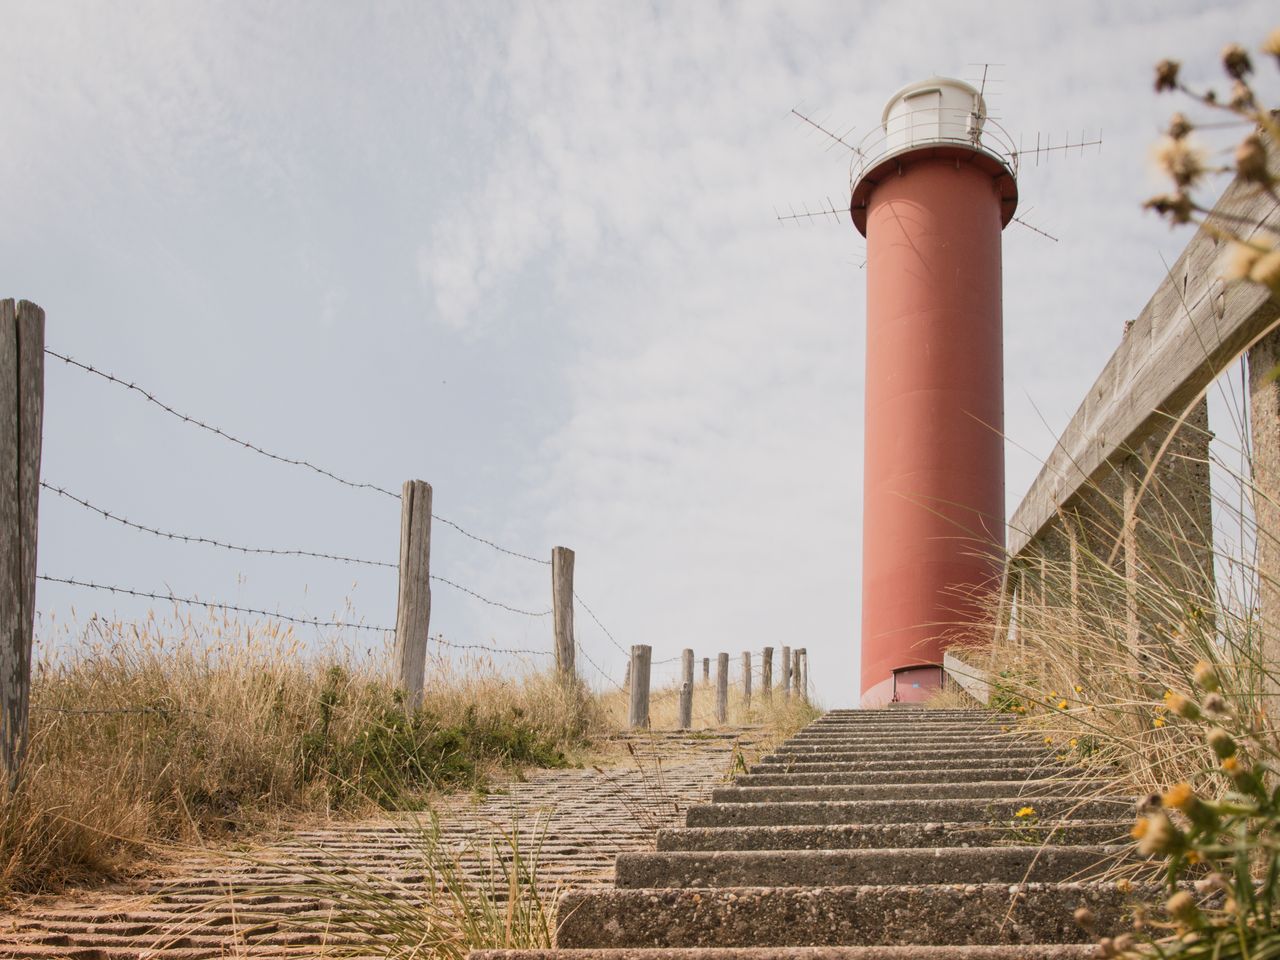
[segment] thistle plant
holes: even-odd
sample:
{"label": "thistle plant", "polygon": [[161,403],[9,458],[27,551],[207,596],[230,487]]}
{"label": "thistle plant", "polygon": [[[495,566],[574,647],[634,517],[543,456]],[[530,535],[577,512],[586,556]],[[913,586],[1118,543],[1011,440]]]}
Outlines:
{"label": "thistle plant", "polygon": [[[1224,94],[1213,88],[1193,89],[1182,80],[1180,62],[1167,59],[1156,65],[1154,86],[1157,93],[1176,92],[1190,98],[1203,110],[1247,130],[1226,163],[1214,165],[1196,137],[1197,127],[1223,126],[1214,120],[1198,123],[1181,112],[1174,113],[1153,154],[1158,165],[1171,180],[1172,190],[1148,199],[1144,205],[1175,225],[1196,222],[1230,243],[1223,268],[1223,279],[1256,283],[1268,287],[1274,295],[1280,294],[1280,238],[1246,217],[1240,217],[1221,211],[1215,214],[1197,194],[1213,174],[1229,174],[1280,202],[1276,192],[1277,178],[1271,171],[1271,155],[1280,139],[1280,122],[1274,112],[1260,102],[1250,81],[1255,71],[1249,51],[1234,42],[1223,50],[1220,63],[1230,85]],[[1269,34],[1258,51],[1280,64],[1280,27]]]}
{"label": "thistle plant", "polygon": [[1103,956],[1258,960],[1280,956],[1280,789],[1272,789],[1275,771],[1280,765],[1280,753],[1262,715],[1249,715],[1227,700],[1218,668],[1203,661],[1194,670],[1194,689],[1185,693],[1167,691],[1165,701],[1170,722],[1185,725],[1202,739],[1203,767],[1195,783],[1179,782],[1141,802],[1132,835],[1140,855],[1161,859],[1169,895],[1158,918],[1144,917],[1135,933],[1100,941]]}

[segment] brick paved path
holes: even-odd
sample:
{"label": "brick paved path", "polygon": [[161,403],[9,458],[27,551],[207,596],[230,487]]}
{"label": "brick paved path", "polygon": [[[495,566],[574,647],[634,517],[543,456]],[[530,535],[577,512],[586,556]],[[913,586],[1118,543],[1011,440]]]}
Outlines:
{"label": "brick paved path", "polygon": [[[393,818],[298,831],[286,840],[254,853],[251,861],[211,854],[186,858],[165,869],[163,876],[99,891],[36,901],[8,914],[0,913],[0,957],[87,960],[187,960],[231,956],[250,958],[323,955],[325,903],[318,895],[263,893],[262,888],[278,883],[298,884],[310,867],[414,885],[423,881],[414,817]],[[461,847],[519,823],[521,835],[528,839],[539,825],[545,832],[539,862],[542,883],[583,888],[612,885],[616,854],[652,848],[656,829],[681,823],[688,805],[703,800],[731,773],[736,743],[750,751],[760,731],[740,730],[716,736],[660,733],[623,738],[634,752],[608,769],[537,771],[480,801],[465,797],[447,798],[438,809],[442,841]],[[477,860],[468,870],[481,877],[490,869]],[[307,917],[316,917],[315,929],[305,930]]]}

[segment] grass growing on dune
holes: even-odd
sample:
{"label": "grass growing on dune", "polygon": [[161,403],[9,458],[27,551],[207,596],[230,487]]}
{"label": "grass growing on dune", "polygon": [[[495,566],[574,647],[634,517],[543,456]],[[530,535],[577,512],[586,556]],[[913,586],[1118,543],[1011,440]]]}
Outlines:
{"label": "grass growing on dune", "polygon": [[70,653],[42,659],[33,681],[30,751],[18,791],[0,799],[0,893],[43,888],[63,880],[110,873],[130,864],[149,843],[186,842],[263,827],[284,816],[350,814],[376,809],[421,808],[434,790],[481,787],[501,767],[565,765],[567,752],[583,742],[598,719],[590,697],[541,673],[505,674],[488,660],[430,661],[424,706],[410,716],[381,670],[382,659],[336,649],[309,655],[289,630],[276,623],[246,623],[217,615],[204,620],[189,617],[155,618],[137,624],[91,619],[74,637]]}

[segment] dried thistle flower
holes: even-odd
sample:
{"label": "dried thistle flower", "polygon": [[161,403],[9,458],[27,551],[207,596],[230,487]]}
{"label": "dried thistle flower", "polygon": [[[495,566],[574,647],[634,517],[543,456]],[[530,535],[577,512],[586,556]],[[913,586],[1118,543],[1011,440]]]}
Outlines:
{"label": "dried thistle flower", "polygon": [[1155,67],[1155,92],[1171,91],[1177,89],[1180,62],[1169,59],[1161,60]]}
{"label": "dried thistle flower", "polygon": [[1212,727],[1207,736],[1207,743],[1219,759],[1223,760],[1234,755],[1237,750],[1236,743],[1227,731],[1219,727]]}
{"label": "dried thistle flower", "polygon": [[1193,127],[1191,123],[1183,113],[1177,112],[1171,117],[1167,133],[1169,137],[1175,140],[1179,140],[1185,137],[1192,131]]}
{"label": "dried thistle flower", "polygon": [[1205,711],[1211,714],[1218,715],[1225,715],[1228,711],[1228,706],[1225,700],[1220,694],[1215,693],[1211,693],[1204,698],[1203,704]]}
{"label": "dried thistle flower", "polygon": [[1131,833],[1137,843],[1138,851],[1145,856],[1162,856],[1174,850],[1181,844],[1182,834],[1165,813],[1159,812],[1150,815],[1136,824]]}
{"label": "dried thistle flower", "polygon": [[1245,82],[1238,80],[1232,84],[1231,96],[1228,102],[1231,108],[1240,111],[1251,110],[1255,105],[1255,98],[1252,90]]}
{"label": "dried thistle flower", "polygon": [[1174,225],[1190,223],[1193,207],[1189,196],[1184,193],[1180,192],[1172,195],[1161,195],[1150,198],[1144,204],[1144,208],[1153,210],[1161,216],[1168,217]]}
{"label": "dried thistle flower", "polygon": [[1229,44],[1223,49],[1221,58],[1224,69],[1231,78],[1238,80],[1242,80],[1252,72],[1252,65],[1248,53],[1240,44]]}
{"label": "dried thistle flower", "polygon": [[1267,169],[1267,157],[1265,147],[1260,137],[1255,133],[1244,138],[1235,150],[1235,166],[1237,175],[1244,181],[1268,184],[1271,179]]}
{"label": "dried thistle flower", "polygon": [[1210,692],[1217,692],[1220,688],[1220,682],[1216,671],[1212,664],[1202,660],[1197,663],[1194,669],[1193,674],[1196,683],[1203,689]]}
{"label": "dried thistle flower", "polygon": [[1280,27],[1271,30],[1259,51],[1275,57],[1280,64]]}
{"label": "dried thistle flower", "polygon": [[1180,189],[1193,185],[1208,171],[1204,152],[1184,139],[1176,139],[1170,136],[1165,136],[1156,144],[1153,155],[1155,161],[1164,173],[1170,177]]}
{"label": "dried thistle flower", "polygon": [[1179,891],[1171,896],[1166,903],[1166,911],[1172,916],[1185,922],[1194,919],[1198,909],[1193,895],[1186,891]]}
{"label": "dried thistle flower", "polygon": [[1194,721],[1200,719],[1200,709],[1195,702],[1179,694],[1169,691],[1165,695],[1165,703],[1169,711],[1174,713],[1186,719]]}

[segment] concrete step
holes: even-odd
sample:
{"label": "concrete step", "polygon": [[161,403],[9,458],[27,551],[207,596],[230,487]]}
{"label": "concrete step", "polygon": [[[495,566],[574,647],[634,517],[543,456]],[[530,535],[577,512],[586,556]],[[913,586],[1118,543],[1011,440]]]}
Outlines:
{"label": "concrete step", "polygon": [[1013,827],[1009,825],[992,826],[989,822],[859,824],[675,828],[660,829],[655,837],[658,851],[703,850],[826,850],[925,847],[967,847],[1038,844],[1044,842],[1062,844],[1114,845],[1128,840],[1133,819],[1100,821],[1039,821],[1033,826]]}
{"label": "concrete step", "polygon": [[772,752],[778,754],[829,753],[833,750],[885,750],[905,745],[917,750],[943,750],[976,746],[983,748],[1004,748],[1008,746],[1032,746],[1039,749],[1047,748],[1042,741],[1030,740],[1025,737],[1012,737],[1004,733],[998,733],[994,736],[985,736],[974,733],[953,737],[915,737],[906,732],[898,737],[825,737],[815,740],[788,740],[777,745]]}
{"label": "concrete step", "polygon": [[473,960],[918,960],[1057,960],[1086,960],[1097,956],[1097,947],[1092,945],[1076,944],[1072,945],[942,946],[762,947],[719,948],[715,947],[685,948],[589,948],[554,950],[493,950],[473,951],[468,955]]}
{"label": "concrete step", "polygon": [[982,728],[972,730],[927,732],[915,730],[854,732],[848,731],[836,731],[798,735],[787,740],[787,745],[806,746],[816,746],[838,742],[863,743],[874,742],[893,743],[905,739],[919,740],[934,743],[962,742],[974,739],[1001,741],[1016,741],[1020,739],[1030,742],[1035,742],[1033,737],[1022,732],[1002,731],[997,728]]}
{"label": "concrete step", "polygon": [[886,749],[895,746],[912,746],[916,748],[946,749],[962,746],[1044,746],[1043,742],[1001,733],[991,736],[980,733],[966,733],[962,736],[946,737],[918,737],[905,733],[895,737],[880,736],[860,737],[815,737],[809,740],[788,740],[777,745],[772,752],[779,754],[792,754],[818,750],[837,750]]}
{"label": "concrete step", "polygon": [[690,806],[686,815],[686,827],[766,826],[869,823],[982,822],[999,825],[1025,821],[1030,817],[1017,818],[1017,812],[1027,806],[1034,807],[1036,820],[1105,820],[1121,818],[1131,813],[1134,804],[1128,799],[1098,799],[1084,800],[1062,797],[1037,799],[1032,801],[1016,795],[1004,798],[909,799],[749,803],[716,803]]}
{"label": "concrete step", "polygon": [[[747,888],[634,889],[569,892],[560,899],[558,947],[774,947],[800,943],[812,946],[966,944],[1081,943],[1090,938],[1073,920],[1073,910],[1086,904],[1093,913],[1100,936],[1126,930],[1129,897],[1108,883],[997,884]],[[1134,892],[1151,900],[1160,896],[1160,887],[1137,885]]]}
{"label": "concrete step", "polygon": [[1019,778],[992,781],[835,785],[807,785],[727,787],[714,789],[710,801],[714,803],[751,803],[858,800],[973,798],[1091,796],[1099,795],[1108,788],[1108,781],[1046,778],[1028,780]]}
{"label": "concrete step", "polygon": [[734,786],[749,787],[804,785],[832,785],[936,783],[946,782],[953,783],[987,780],[1028,780],[1046,777],[1080,777],[1086,773],[1082,769],[1053,765],[1040,768],[1009,766],[944,767],[909,770],[894,769],[835,772],[746,774],[738,776],[734,781]]}
{"label": "concrete step", "polygon": [[624,852],[616,860],[616,887],[621,888],[856,886],[922,884],[1055,882],[1096,879],[1133,850],[1132,846],[1049,846],[969,847],[784,851],[722,851]]}
{"label": "concrete step", "polygon": [[997,759],[1047,757],[1052,756],[1040,745],[1024,746],[1019,745],[925,748],[904,745],[900,747],[884,746],[853,750],[806,751],[799,753],[775,753],[764,756],[761,762],[788,763],[823,762],[838,762],[864,760],[970,759]]}
{"label": "concrete step", "polygon": [[930,757],[922,759],[896,760],[892,759],[841,761],[799,761],[792,759],[785,761],[772,760],[753,765],[748,768],[750,773],[778,774],[790,771],[808,773],[867,771],[900,771],[942,769],[951,769],[1006,766],[1010,769],[1025,769],[1029,766],[1035,769],[1050,768],[1059,768],[1061,764],[1053,755],[1042,753],[1024,758],[1001,756],[996,758]]}

